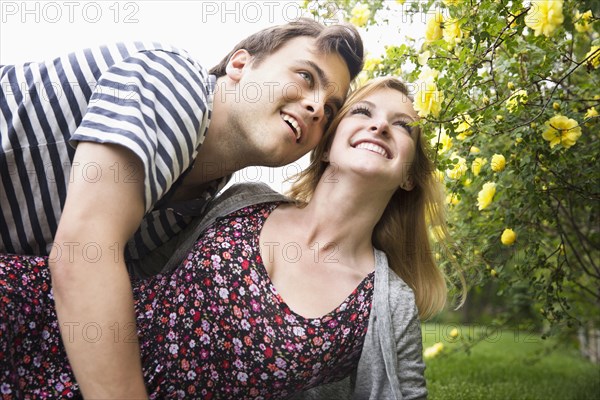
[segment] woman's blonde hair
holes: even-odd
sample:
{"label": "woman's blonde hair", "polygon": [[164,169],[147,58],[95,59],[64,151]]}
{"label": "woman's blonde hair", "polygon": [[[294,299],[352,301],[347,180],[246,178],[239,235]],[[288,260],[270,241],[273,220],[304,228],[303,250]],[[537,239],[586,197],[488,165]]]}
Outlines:
{"label": "woman's blonde hair", "polygon": [[[442,187],[435,175],[435,167],[429,155],[431,151],[426,140],[422,136],[419,127],[415,126],[417,132],[415,157],[409,172],[415,187],[409,192],[400,188],[394,193],[381,218],[375,227],[372,238],[373,245],[386,253],[390,266],[414,291],[420,316],[426,319],[441,311],[445,304],[447,296],[446,276],[436,264],[430,241],[431,233],[442,246],[447,235],[444,197]],[[412,100],[406,86],[395,77],[382,77],[374,79],[352,92],[326,132],[323,139],[311,154],[311,162],[309,167],[291,179],[293,183],[288,195],[301,204],[306,204],[311,198],[319,181],[327,166],[327,162],[323,161],[324,152],[329,149],[339,122],[355,104],[379,89],[390,89],[399,91]]]}

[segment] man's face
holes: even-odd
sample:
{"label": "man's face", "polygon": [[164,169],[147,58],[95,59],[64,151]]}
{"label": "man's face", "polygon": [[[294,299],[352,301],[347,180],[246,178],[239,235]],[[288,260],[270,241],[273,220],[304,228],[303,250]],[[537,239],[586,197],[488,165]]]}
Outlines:
{"label": "man's face", "polygon": [[228,122],[230,128],[242,135],[241,139],[247,148],[247,153],[251,164],[259,165],[278,166],[295,161],[314,148],[321,139],[325,128],[339,109],[349,88],[349,72],[343,59],[337,54],[326,55],[316,52],[313,37],[300,37],[291,40],[270,55],[264,57],[257,65],[250,56],[243,62],[236,64],[235,54],[229,64],[238,67],[238,75],[227,73],[237,81],[235,92],[224,96],[226,102],[235,102],[229,108]]}

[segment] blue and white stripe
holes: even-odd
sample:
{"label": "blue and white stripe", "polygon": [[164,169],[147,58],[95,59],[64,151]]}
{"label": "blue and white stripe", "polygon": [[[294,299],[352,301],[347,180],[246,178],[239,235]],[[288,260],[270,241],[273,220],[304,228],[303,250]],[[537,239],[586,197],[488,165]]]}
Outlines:
{"label": "blue and white stripe", "polygon": [[[164,242],[183,228],[191,218],[167,208],[155,209],[156,204],[191,165],[204,138],[211,116],[214,77],[183,51],[156,43],[121,43],[75,52],[48,62],[36,62],[15,66],[0,66],[0,252],[23,254],[48,254],[64,204],[71,165],[77,142],[84,141],[119,144],[133,151],[144,164],[146,217],[128,248],[127,255],[137,258]],[[225,183],[220,180],[201,196],[201,203],[214,195]]]}

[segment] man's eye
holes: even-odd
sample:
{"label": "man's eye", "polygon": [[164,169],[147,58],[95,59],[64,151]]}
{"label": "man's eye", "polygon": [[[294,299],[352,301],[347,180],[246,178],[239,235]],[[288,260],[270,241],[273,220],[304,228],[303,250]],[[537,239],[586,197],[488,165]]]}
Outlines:
{"label": "man's eye", "polygon": [[314,83],[313,75],[308,72],[304,71],[302,71],[298,74],[310,85],[308,86],[312,87]]}
{"label": "man's eye", "polygon": [[333,119],[335,112],[333,108],[331,106],[327,105],[324,108],[325,117],[328,122],[331,122],[332,118]]}

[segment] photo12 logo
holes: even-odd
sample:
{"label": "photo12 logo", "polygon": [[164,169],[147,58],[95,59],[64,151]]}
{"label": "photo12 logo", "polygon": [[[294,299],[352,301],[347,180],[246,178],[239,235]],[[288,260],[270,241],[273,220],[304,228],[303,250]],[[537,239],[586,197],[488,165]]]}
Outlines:
{"label": "photo12 logo", "polygon": [[305,2],[304,8],[296,1],[201,1],[202,10],[200,19],[202,23],[206,23],[210,21],[217,21],[221,23],[250,23],[263,22],[274,23],[282,19],[286,22],[296,21],[301,17],[313,15],[313,11],[321,9],[326,10],[328,18],[323,22],[326,24],[339,22],[343,17],[337,4],[333,1],[322,2],[316,1],[311,1]]}
{"label": "photo12 logo", "polygon": [[1,1],[0,6],[0,19],[3,24],[12,22],[27,23],[78,23],[82,22],[89,23],[107,22],[120,23],[139,23],[138,16],[140,8],[138,2],[100,1],[66,1],[62,2],[46,1]]}

